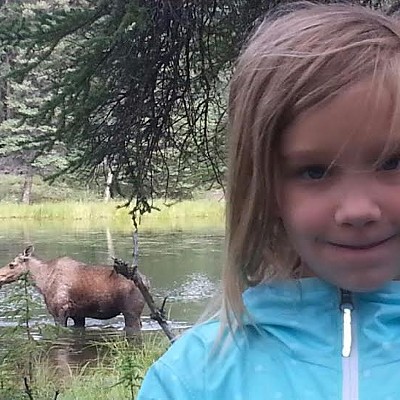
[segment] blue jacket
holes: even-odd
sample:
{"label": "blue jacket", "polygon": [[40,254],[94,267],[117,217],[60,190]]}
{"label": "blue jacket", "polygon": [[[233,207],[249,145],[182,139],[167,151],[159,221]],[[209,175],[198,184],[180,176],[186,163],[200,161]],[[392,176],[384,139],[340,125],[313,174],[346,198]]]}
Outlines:
{"label": "blue jacket", "polygon": [[338,289],[316,278],[309,278],[298,281],[256,286],[244,292],[244,302],[253,319],[253,323],[246,323],[244,331],[236,333],[234,341],[215,357],[211,353],[219,327],[217,321],[196,326],[183,335],[148,371],[137,400],[275,400],[400,400],[400,282],[391,282],[377,292],[353,294],[351,349],[349,357],[342,357],[344,322]]}

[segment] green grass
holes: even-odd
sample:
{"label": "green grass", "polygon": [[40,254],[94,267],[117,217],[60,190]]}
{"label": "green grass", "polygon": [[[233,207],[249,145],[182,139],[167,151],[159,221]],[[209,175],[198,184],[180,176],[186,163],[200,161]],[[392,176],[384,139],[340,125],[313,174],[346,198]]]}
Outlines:
{"label": "green grass", "polygon": [[[40,223],[52,221],[62,221],[64,225],[74,228],[81,226],[93,228],[96,224],[110,224],[119,230],[132,230],[132,222],[128,208],[119,208],[122,202],[113,202],[107,203],[95,202],[64,201],[66,202],[34,204],[29,205],[6,203],[0,203],[0,219],[3,225],[11,221],[19,220],[25,223]],[[223,201],[202,199],[169,204],[161,201],[156,201],[155,205],[160,211],[154,210],[149,214],[145,214],[141,219],[140,227],[145,230],[163,229],[182,230],[203,227],[223,227],[224,222],[225,206]]]}
{"label": "green grass", "polygon": [[[39,344],[35,353],[30,348],[30,358],[23,350],[24,346],[20,344],[19,356],[14,353],[12,360],[5,358],[0,366],[0,400],[10,399],[17,400],[28,399],[24,383],[24,377],[28,377],[28,383],[34,400],[54,399],[57,390],[59,394],[57,400],[100,400],[131,399],[135,398],[143,378],[148,368],[169,346],[166,337],[159,334],[144,335],[142,344],[134,343],[125,339],[112,340],[101,346],[107,346],[107,351],[102,359],[97,360],[96,366],[85,365],[77,368],[67,366],[59,366],[52,364]],[[26,346],[32,346],[26,342]]]}

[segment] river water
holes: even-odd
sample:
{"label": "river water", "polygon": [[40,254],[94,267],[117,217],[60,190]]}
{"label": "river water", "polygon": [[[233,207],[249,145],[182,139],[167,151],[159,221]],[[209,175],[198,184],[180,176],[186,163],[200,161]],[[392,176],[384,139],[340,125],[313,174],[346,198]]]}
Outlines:
{"label": "river water", "polygon": [[[194,229],[190,231],[139,232],[139,270],[149,278],[151,283],[151,292],[156,302],[161,305],[163,298],[168,295],[166,310],[171,327],[184,327],[192,325],[200,315],[206,305],[219,289],[223,247],[223,231],[216,229]],[[113,256],[132,262],[132,233],[122,232],[112,226],[98,224],[91,226],[68,227],[61,223],[50,222],[46,223],[22,223],[17,221],[4,223],[0,227],[0,266],[6,265],[10,261],[28,245],[33,244],[35,248],[35,255],[40,258],[46,260],[63,256],[68,256],[89,264],[111,264]],[[123,317],[119,316],[109,320],[86,319],[86,337],[96,340],[96,335],[113,334],[123,330]],[[9,314],[14,306],[12,299],[19,289],[17,284],[13,283],[0,288],[0,329],[16,324],[16,318],[10,318]],[[53,320],[46,310],[41,296],[34,291],[32,293],[38,305],[33,312],[31,323],[34,331],[35,325],[52,324]],[[149,312],[146,307],[142,317],[143,331],[159,330],[158,324],[149,318]],[[73,342],[84,349],[85,343],[77,340],[73,332],[65,339],[68,346]]]}

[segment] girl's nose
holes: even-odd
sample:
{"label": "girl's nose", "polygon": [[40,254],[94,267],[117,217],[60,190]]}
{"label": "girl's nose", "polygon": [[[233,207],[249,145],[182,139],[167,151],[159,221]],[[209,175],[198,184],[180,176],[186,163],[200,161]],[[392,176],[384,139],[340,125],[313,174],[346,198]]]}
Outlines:
{"label": "girl's nose", "polygon": [[378,204],[367,196],[350,194],[341,199],[340,203],[335,212],[335,222],[339,225],[346,225],[360,228],[378,221],[381,217],[381,210]]}

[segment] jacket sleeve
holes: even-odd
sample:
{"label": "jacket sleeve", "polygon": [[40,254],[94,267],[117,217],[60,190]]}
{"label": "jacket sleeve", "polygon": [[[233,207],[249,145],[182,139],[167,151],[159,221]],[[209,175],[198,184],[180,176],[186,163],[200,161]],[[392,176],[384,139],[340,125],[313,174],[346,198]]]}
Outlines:
{"label": "jacket sleeve", "polygon": [[144,379],[138,395],[137,400],[196,400],[197,398],[194,393],[192,393],[188,385],[167,366],[159,359],[148,371]]}

